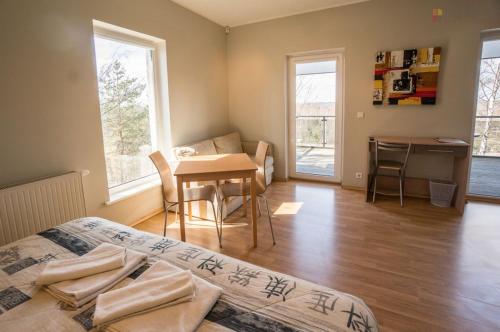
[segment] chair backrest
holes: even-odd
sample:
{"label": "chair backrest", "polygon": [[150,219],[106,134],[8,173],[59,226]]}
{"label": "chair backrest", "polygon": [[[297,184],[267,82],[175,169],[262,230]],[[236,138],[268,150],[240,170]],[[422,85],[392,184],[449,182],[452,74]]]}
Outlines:
{"label": "chair backrest", "polygon": [[163,197],[165,201],[172,203],[177,202],[177,191],[174,185],[173,176],[170,167],[168,163],[160,151],[157,151],[149,155],[150,158],[157,169],[159,173],[162,183],[162,187]]}
{"label": "chair backrest", "polygon": [[375,152],[375,160],[376,166],[380,159],[379,151],[391,152],[398,153],[404,157],[400,160],[403,165],[403,170],[406,166],[407,162],[411,148],[411,143],[403,144],[405,143],[390,143],[376,140],[375,143],[376,147]]}
{"label": "chair backrest", "polygon": [[259,194],[264,193],[267,187],[266,176],[266,171],[265,162],[268,152],[269,148],[269,144],[263,141],[259,141],[256,152],[255,159],[256,166],[258,167],[257,174],[256,172],[257,191]]}

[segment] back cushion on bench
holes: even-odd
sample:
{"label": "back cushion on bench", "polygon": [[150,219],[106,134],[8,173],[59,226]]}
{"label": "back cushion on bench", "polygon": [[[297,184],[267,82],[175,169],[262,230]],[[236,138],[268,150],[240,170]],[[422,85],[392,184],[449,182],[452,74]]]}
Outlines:
{"label": "back cushion on bench", "polygon": [[191,145],[174,148],[174,154],[177,159],[181,159],[185,157],[197,155],[214,155],[218,153],[215,147],[214,142],[210,139],[209,139]]}
{"label": "back cushion on bench", "polygon": [[243,152],[242,148],[240,135],[239,132],[234,132],[227,135],[217,137],[213,139],[217,153],[220,154],[241,153]]}

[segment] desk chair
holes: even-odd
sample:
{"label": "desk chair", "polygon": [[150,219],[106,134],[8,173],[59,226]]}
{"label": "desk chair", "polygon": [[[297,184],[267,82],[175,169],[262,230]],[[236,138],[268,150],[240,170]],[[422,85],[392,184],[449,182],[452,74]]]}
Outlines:
{"label": "desk chair", "polygon": [[[150,158],[159,172],[162,183],[162,190],[165,209],[164,230],[163,236],[166,236],[166,231],[168,211],[171,207],[176,206],[176,211],[175,215],[177,219],[177,211],[178,203],[177,190],[174,184],[172,173],[168,163],[161,152],[157,151],[149,155]],[[202,201],[206,201],[211,203],[216,226],[219,243],[221,238],[217,221],[217,216],[214,204],[214,200],[216,199],[216,187],[212,185],[204,185],[204,186],[193,188],[184,188],[184,202]]]}
{"label": "desk chair", "polygon": [[[384,191],[377,192],[377,178],[380,170],[396,173],[399,178],[399,188],[400,204],[403,208],[404,184],[406,167],[411,147],[411,143],[405,144],[381,142],[377,140],[375,143],[375,168],[373,176],[374,180],[372,201],[375,203],[377,193],[385,195],[392,195],[396,196],[398,195],[388,192],[382,192]],[[393,154],[398,154],[401,161],[380,159],[380,152],[384,151]]]}
{"label": "desk chair", "polygon": [[[275,244],[275,239],[268,202],[264,194],[267,188],[265,169],[265,161],[269,148],[269,144],[262,141],[259,141],[255,157],[255,162],[258,169],[256,173],[256,191],[257,197],[262,199],[265,201],[269,224],[270,225],[273,244]],[[224,202],[226,198],[234,196],[247,196],[251,194],[250,189],[250,183],[246,182],[238,183],[224,183],[219,186],[219,190],[222,202],[220,206],[221,224],[220,243],[222,239],[222,219]],[[259,208],[259,214],[260,212],[260,204],[258,204]]]}

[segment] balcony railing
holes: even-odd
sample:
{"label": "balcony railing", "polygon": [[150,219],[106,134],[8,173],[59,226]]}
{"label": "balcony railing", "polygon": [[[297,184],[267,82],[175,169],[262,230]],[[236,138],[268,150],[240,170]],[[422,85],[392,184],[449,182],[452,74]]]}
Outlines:
{"label": "balcony railing", "polygon": [[311,116],[296,116],[296,147],[311,147],[334,148],[335,142],[335,116],[329,115],[320,116],[313,115]]}
{"label": "balcony railing", "polygon": [[[473,151],[473,156],[484,157],[500,157],[500,116],[494,115],[495,116],[476,115],[475,129]],[[485,135],[486,124],[489,119],[489,127],[487,135]]]}

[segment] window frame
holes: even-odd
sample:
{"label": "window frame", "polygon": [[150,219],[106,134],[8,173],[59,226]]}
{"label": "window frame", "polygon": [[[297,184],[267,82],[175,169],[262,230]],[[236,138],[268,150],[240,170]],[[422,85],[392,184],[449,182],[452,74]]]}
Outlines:
{"label": "window frame", "polygon": [[491,30],[486,30],[481,32],[480,37],[479,44],[479,48],[477,53],[475,77],[473,99],[474,103],[473,110],[471,118],[471,126],[469,135],[469,139],[470,145],[468,155],[468,165],[467,176],[466,195],[470,198],[479,198],[483,197],[495,199],[497,198],[490,196],[478,195],[470,192],[470,179],[472,167],[472,162],[474,146],[476,120],[478,108],[477,109],[477,104],[479,89],[479,85],[481,69],[481,65],[483,58],[483,50],[484,42],[495,40],[500,40],[500,29],[493,29]]}
{"label": "window frame", "polygon": [[[344,68],[345,56],[345,48],[337,48],[318,51],[291,53],[286,56],[286,72],[287,76],[286,97],[287,110],[286,113],[286,133],[287,137],[286,142],[286,177],[308,180],[342,184],[343,174],[344,152],[343,144],[344,138],[344,117],[345,107],[344,102],[345,72]],[[302,173],[296,173],[296,130],[295,126],[296,116],[296,99],[295,64],[300,63],[314,62],[331,60],[336,61],[336,99],[335,104],[336,110],[335,119],[336,123],[335,132],[335,154],[334,175],[330,176]]]}
{"label": "window frame", "polygon": [[[164,152],[168,152],[171,145],[170,134],[170,127],[168,95],[168,83],[166,67],[166,49],[165,40],[96,20],[93,20],[93,42],[95,37],[101,38],[133,46],[147,49],[151,51],[151,56],[148,60],[148,84],[151,84],[150,91],[152,95],[150,98],[154,110],[149,111],[152,148]],[[107,180],[108,176],[106,169],[107,200],[105,204],[110,205],[161,184],[159,174],[155,173],[111,187],[110,188]],[[96,72],[96,82],[98,73],[95,46],[94,44],[94,56]],[[168,157],[171,153],[166,153]]]}

